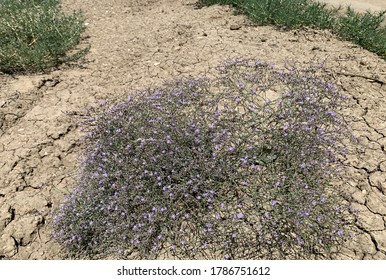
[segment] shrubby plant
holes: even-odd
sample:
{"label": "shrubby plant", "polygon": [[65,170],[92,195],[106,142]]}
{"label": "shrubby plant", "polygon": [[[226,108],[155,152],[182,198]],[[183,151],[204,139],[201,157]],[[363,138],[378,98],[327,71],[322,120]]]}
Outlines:
{"label": "shrubby plant", "polygon": [[82,39],[81,35],[85,29],[83,14],[79,11],[69,15],[65,15],[62,11],[58,0],[0,0],[0,71],[6,73],[29,72],[34,72],[45,71],[60,64],[75,61],[85,55],[88,51],[88,47],[80,48],[75,48]]}
{"label": "shrubby plant", "polygon": [[57,212],[54,221],[55,237],[71,255],[80,258],[139,258],[143,259],[164,258],[195,259],[292,259],[333,258],[332,254],[351,234],[349,207],[332,181],[344,178],[344,157],[348,150],[343,143],[352,136],[339,110],[345,100],[333,85],[321,75],[320,66],[310,66],[304,70],[294,66],[281,70],[261,61],[250,59],[235,59],[225,62],[219,69],[219,76],[214,79],[190,77],[167,83],[157,89],[147,89],[131,95],[126,99],[107,101],[89,110],[85,124],[85,149],[75,188]]}
{"label": "shrubby plant", "polygon": [[363,47],[368,50],[377,54],[386,60],[386,29],[385,20],[386,10],[375,13],[368,11],[366,13],[360,14],[356,12],[351,8],[347,8],[345,15],[339,19],[339,28],[338,35],[342,38],[353,42]]}

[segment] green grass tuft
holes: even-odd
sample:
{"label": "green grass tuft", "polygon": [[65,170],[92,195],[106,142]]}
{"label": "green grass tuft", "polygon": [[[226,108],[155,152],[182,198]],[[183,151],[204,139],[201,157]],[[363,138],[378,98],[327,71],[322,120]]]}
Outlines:
{"label": "green grass tuft", "polygon": [[84,20],[81,12],[77,11],[70,15],[64,15],[57,0],[2,0],[0,3],[0,71],[6,73],[33,72],[44,71],[61,64],[74,61],[84,56],[89,48],[74,49],[82,39],[81,34],[85,29]]}
{"label": "green grass tuft", "polygon": [[364,14],[359,14],[350,8],[348,8],[344,17],[339,18],[339,28],[337,29],[337,33],[340,37],[344,39],[349,40],[363,47],[368,50],[377,54],[385,59],[386,59],[386,26],[381,24],[384,22],[385,18],[386,11],[384,11],[374,14],[367,12]]}

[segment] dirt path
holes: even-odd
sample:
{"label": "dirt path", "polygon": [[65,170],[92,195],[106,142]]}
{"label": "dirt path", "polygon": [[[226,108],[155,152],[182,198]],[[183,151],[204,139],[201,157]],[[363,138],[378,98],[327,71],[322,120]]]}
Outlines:
{"label": "dirt path", "polygon": [[368,10],[375,12],[379,11],[386,10],[386,1],[384,0],[317,0],[320,2],[324,2],[333,5],[351,6],[354,9],[361,12],[364,12]]}
{"label": "dirt path", "polygon": [[86,62],[82,67],[64,68],[46,75],[24,76],[13,77],[0,75],[0,259],[64,259],[57,244],[50,238],[51,220],[50,211],[61,203],[71,187],[71,179],[81,147],[79,129],[76,125],[76,115],[99,99],[127,92],[132,89],[158,84],[164,80],[181,75],[194,75],[213,71],[214,67],[226,58],[241,56],[253,57],[279,64],[286,60],[297,60],[303,63],[313,58],[325,60],[327,69],[335,78],[344,93],[351,96],[352,106],[350,113],[358,119],[350,124],[366,147],[365,151],[350,160],[352,176],[350,192],[354,201],[354,206],[361,211],[357,224],[363,233],[355,242],[348,244],[342,255],[346,259],[386,259],[386,85],[386,62],[375,55],[347,42],[342,42],[326,31],[301,30],[283,32],[271,27],[257,27],[249,25],[243,16],[233,16],[230,8],[215,6],[195,10],[194,0],[62,0],[63,6],[69,10],[82,8],[87,19],[89,40],[92,47]]}

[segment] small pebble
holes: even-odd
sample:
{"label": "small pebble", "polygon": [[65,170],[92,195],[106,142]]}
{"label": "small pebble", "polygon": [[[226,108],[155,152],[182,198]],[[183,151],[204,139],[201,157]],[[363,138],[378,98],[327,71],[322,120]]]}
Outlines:
{"label": "small pebble", "polygon": [[236,25],[231,25],[230,28],[230,30],[237,30],[241,29],[241,25],[238,25],[234,24]]}

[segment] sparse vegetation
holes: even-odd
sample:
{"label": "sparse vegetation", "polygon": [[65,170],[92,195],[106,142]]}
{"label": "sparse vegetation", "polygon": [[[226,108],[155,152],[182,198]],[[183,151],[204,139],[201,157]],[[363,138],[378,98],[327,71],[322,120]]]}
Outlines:
{"label": "sparse vegetation", "polygon": [[246,14],[250,19],[258,24],[266,25],[269,24],[290,28],[298,28],[304,26],[309,26],[322,29],[328,29],[342,39],[349,40],[378,55],[386,60],[386,30],[385,17],[386,11],[375,13],[368,12],[364,13],[360,13],[356,12],[350,8],[344,10],[340,7],[336,8],[329,8],[326,4],[311,0],[199,0],[200,5],[210,5],[217,4],[232,5],[236,8],[238,12]]}
{"label": "sparse vegetation", "polygon": [[57,66],[63,63],[74,61],[84,56],[88,49],[87,47],[76,49],[75,48],[82,39],[81,34],[85,29],[84,20],[80,11],[75,12],[69,16],[62,13],[58,0],[0,0],[0,71],[6,73],[29,72],[35,72],[44,71]]}

